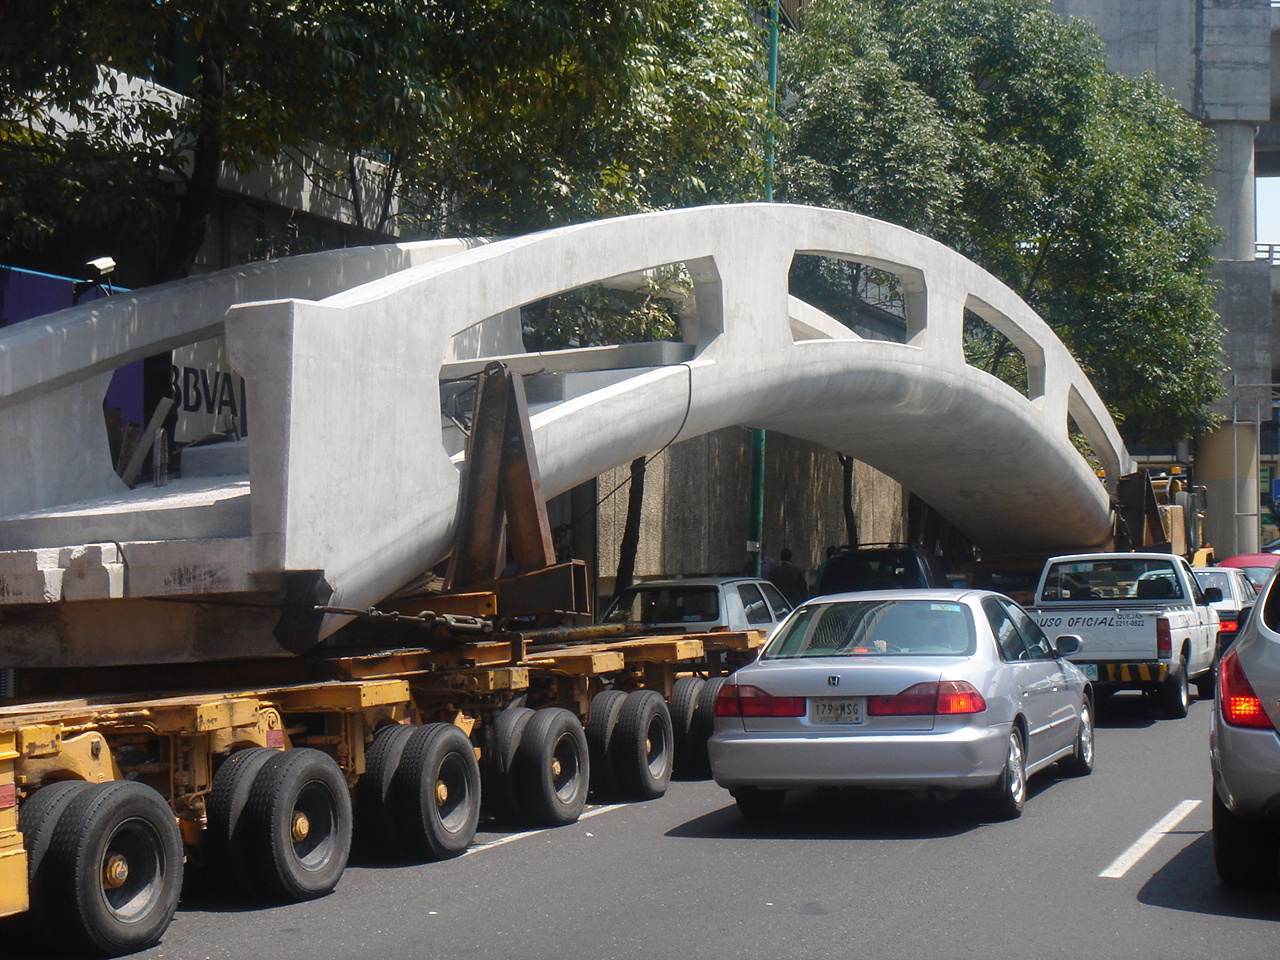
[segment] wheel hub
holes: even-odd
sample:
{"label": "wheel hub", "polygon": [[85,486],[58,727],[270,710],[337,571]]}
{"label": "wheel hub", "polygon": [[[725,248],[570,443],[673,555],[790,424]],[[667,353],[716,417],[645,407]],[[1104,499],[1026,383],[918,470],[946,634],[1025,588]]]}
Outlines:
{"label": "wheel hub", "polygon": [[293,842],[300,842],[308,837],[310,829],[309,819],[306,814],[300,811],[294,811],[291,830]]}
{"label": "wheel hub", "polygon": [[562,764],[560,758],[553,758],[551,765],[551,772],[553,779],[558,779],[562,773]]}
{"label": "wheel hub", "polygon": [[103,868],[103,879],[104,887],[108,889],[115,889],[124,885],[128,878],[129,872],[129,867],[127,859],[119,853],[113,853],[107,858]]}
{"label": "wheel hub", "polygon": [[442,805],[446,803],[449,797],[449,788],[443,780],[437,780],[435,786],[435,797],[438,805]]}

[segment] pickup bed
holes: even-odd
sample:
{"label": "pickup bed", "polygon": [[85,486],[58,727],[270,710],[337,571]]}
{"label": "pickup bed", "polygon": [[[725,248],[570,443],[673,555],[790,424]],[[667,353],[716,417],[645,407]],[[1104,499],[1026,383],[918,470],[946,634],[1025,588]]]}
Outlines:
{"label": "pickup bed", "polygon": [[1222,598],[1217,589],[1202,590],[1183,557],[1156,553],[1095,553],[1053,557],[1045,563],[1030,612],[1050,638],[1073,634],[1081,639],[1081,650],[1070,657],[1093,681],[1098,692],[1137,688],[1156,696],[1166,717],[1185,717],[1189,706],[1189,682],[1194,682],[1201,697],[1212,695],[1219,618],[1211,603]]}

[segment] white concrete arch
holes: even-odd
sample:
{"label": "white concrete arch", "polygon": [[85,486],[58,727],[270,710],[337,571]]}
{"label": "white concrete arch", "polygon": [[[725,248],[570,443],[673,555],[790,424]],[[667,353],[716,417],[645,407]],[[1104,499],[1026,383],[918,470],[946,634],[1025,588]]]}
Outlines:
{"label": "white concrete arch", "polygon": [[[472,372],[512,340],[491,334],[523,303],[663,265],[684,264],[694,280],[695,301],[682,344],[646,344],[504,357],[519,371],[547,370],[555,393],[538,398],[532,420],[546,495],[553,495],[676,440],[737,424],[786,432],[849,453],[896,477],[991,551],[1055,550],[1099,545],[1110,535],[1109,495],[1067,439],[1068,410],[1113,478],[1132,464],[1096,392],[1049,328],[1006,286],[951,250],[902,228],[844,212],[784,205],[751,204],[679,210],[601,221],[480,245],[455,242],[255,266],[256,287],[228,274],[145,292],[130,301],[57,315],[22,334],[0,333],[0,437],[7,445],[54,429],[45,411],[71,416],[82,438],[99,430],[104,371],[116,362],[225,331],[228,355],[249,384],[253,428],[248,441],[248,474],[186,478],[166,488],[125,492],[101,464],[74,484],[37,465],[5,465],[0,482],[0,574],[24,550],[34,570],[66,568],[62,559],[31,559],[39,549],[112,540],[130,555],[131,585],[103,587],[103,596],[278,589],[283,571],[319,571],[333,589],[332,604],[357,607],[375,602],[444,556],[451,541],[459,477],[458,441],[440,413],[440,380]],[[796,253],[850,258],[892,271],[904,280],[908,342],[867,341],[788,294],[788,271]],[[1027,356],[1029,397],[964,362],[963,320],[966,307],[1000,330]],[[56,599],[53,571],[43,579],[45,599]],[[337,264],[342,276],[315,277]]]}
{"label": "white concrete arch", "polygon": [[[921,494],[980,544],[992,550],[1045,550],[1101,544],[1111,529],[1107,492],[1067,439],[1068,395],[1091,413],[1077,418],[1112,477],[1129,466],[1126,452],[1093,388],[1045,323],[999,281],[947,248],[902,228],[835,210],[755,204],[679,210],[592,223],[499,242],[348,290],[319,303],[293,301],[237,306],[227,318],[232,359],[255,387],[256,426],[251,443],[253,525],[261,565],[289,569],[321,569],[346,552],[350,570],[394,571],[373,593],[444,555],[451,530],[458,474],[445,449],[431,373],[444,367],[453,334],[513,307],[586,284],[676,262],[691,266],[696,288],[696,338],[684,362],[652,367],[576,393],[567,374],[569,398],[533,416],[545,492],[552,495],[663,445],[735,423],[784,431],[866,459]],[[913,334],[907,344],[861,340],[851,335],[795,341],[786,278],[796,252],[851,257],[918,278]],[[963,361],[963,309],[974,306],[1026,352],[1038,395],[1032,400]],[[395,437],[396,470],[370,471],[386,454],[388,437]],[[572,364],[570,354],[534,357],[524,368]],[[345,422],[350,445],[335,451],[332,427]],[[352,529],[385,532],[348,548]],[[287,487],[263,488],[257,478],[287,477]],[[354,505],[348,491],[368,492]]]}

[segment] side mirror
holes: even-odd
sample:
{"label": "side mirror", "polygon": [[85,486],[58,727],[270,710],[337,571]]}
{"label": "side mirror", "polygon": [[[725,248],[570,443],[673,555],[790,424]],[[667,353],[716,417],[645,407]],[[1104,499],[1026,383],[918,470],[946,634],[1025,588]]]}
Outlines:
{"label": "side mirror", "polygon": [[1069,656],[1079,652],[1082,649],[1083,641],[1081,637],[1077,635],[1063,635],[1056,638],[1054,645],[1055,653],[1059,658]]}
{"label": "side mirror", "polygon": [[1210,603],[1221,602],[1223,599],[1222,589],[1218,587],[1206,587],[1203,591],[1205,602]]}

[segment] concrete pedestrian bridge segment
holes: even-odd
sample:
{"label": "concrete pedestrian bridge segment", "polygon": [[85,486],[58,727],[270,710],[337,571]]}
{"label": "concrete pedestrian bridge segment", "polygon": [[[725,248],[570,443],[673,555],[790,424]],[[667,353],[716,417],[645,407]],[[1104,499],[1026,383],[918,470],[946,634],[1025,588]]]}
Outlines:
{"label": "concrete pedestrian bridge segment", "polygon": [[[463,439],[441,410],[442,385],[475,372],[494,357],[529,375],[532,423],[544,494],[551,496],[666,445],[734,424],[784,432],[862,459],[906,485],[989,552],[1054,551],[1102,546],[1112,530],[1108,492],[1068,439],[1068,417],[1082,430],[1111,479],[1133,466],[1094,388],[1045,323],[1000,281],[944,246],[902,228],[844,212],[784,205],[750,204],[678,210],[595,222],[491,243],[442,241],[338,251],[258,264],[109,299],[0,331],[0,604],[27,627],[0,632],[0,667],[51,662],[51,644],[76,663],[139,662],[282,653],[271,634],[289,574],[307,573],[329,605],[365,608],[447,556],[454,528]],[[250,386],[251,428],[246,442],[185,451],[182,477],[165,487],[127,490],[112,469],[100,409],[110,372],[125,361],[223,334],[230,360]],[[682,317],[682,343],[629,344],[533,354],[520,352],[519,306],[593,283],[622,284],[673,263],[688,271],[694,294]],[[788,293],[788,274],[797,253],[848,259],[895,273],[903,283],[906,343],[865,339]],[[1026,357],[1027,395],[965,362],[962,330],[966,309],[1001,331]],[[128,615],[115,636],[104,636],[102,603],[125,600],[163,621],[145,630]],[[252,598],[253,603],[153,603],[182,598]],[[316,622],[316,642],[342,624],[332,615]]]}

